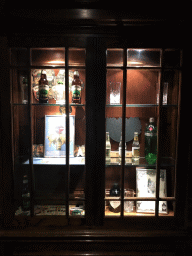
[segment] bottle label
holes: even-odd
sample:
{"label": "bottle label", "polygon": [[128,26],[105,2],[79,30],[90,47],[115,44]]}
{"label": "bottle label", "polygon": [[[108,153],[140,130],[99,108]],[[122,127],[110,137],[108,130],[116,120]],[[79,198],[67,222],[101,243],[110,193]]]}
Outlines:
{"label": "bottle label", "polygon": [[61,150],[62,142],[63,141],[59,140],[57,142],[57,150]]}
{"label": "bottle label", "polygon": [[72,89],[72,97],[75,98],[80,98],[81,96],[81,88],[82,87],[78,88],[75,86],[73,86]]}
{"label": "bottle label", "polygon": [[153,133],[147,132],[146,131],[145,136],[154,137],[152,136],[157,136],[157,133]]}
{"label": "bottle label", "polygon": [[139,157],[140,155],[140,148],[138,147],[132,147],[132,157]]}
{"label": "bottle label", "polygon": [[39,85],[39,97],[40,99],[44,99],[48,98],[49,86],[47,85]]}
{"label": "bottle label", "polygon": [[120,201],[110,201],[110,204],[113,209],[115,209],[119,207],[120,205]]}

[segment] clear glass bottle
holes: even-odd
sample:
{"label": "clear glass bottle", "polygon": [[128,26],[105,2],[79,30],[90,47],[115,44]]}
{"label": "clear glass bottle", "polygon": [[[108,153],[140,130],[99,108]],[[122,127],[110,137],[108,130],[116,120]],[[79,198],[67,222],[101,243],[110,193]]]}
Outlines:
{"label": "clear glass bottle", "polygon": [[46,71],[44,70],[42,70],[41,75],[41,77],[39,81],[39,103],[48,103],[48,98],[49,90],[48,79],[47,81]]}
{"label": "clear glass bottle", "polygon": [[76,69],[76,71],[74,71],[74,78],[72,82],[72,103],[81,104],[81,88],[82,84],[80,79],[79,78],[79,73]]}
{"label": "clear glass bottle", "polygon": [[110,154],[111,156],[111,146],[109,132],[106,132],[106,164],[109,164],[111,161]]}
{"label": "clear glass bottle", "polygon": [[149,119],[149,125],[146,127],[145,132],[145,158],[148,164],[155,164],[157,159],[157,127],[155,125],[155,121],[153,117],[152,117],[150,118]]}
{"label": "clear glass bottle", "polygon": [[138,163],[140,156],[140,147],[138,135],[138,132],[134,132],[134,138],[132,146],[132,161],[133,165],[134,163]]}
{"label": "clear glass bottle", "polygon": [[23,177],[23,181],[22,196],[22,210],[25,211],[29,211],[30,209],[30,193],[28,181],[28,177],[29,176],[25,175]]}
{"label": "clear glass bottle", "polygon": [[[122,151],[123,149],[122,144],[123,146],[122,141],[122,132],[121,135],[119,146],[119,157],[122,158]],[[126,141],[125,143],[125,158],[126,156]]]}

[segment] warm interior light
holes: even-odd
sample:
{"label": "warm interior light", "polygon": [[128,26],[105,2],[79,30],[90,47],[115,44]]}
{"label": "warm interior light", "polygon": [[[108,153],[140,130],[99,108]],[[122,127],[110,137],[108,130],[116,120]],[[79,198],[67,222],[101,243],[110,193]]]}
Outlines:
{"label": "warm interior light", "polygon": [[50,61],[47,63],[52,64],[64,64],[65,62],[61,60],[57,60],[55,61]]}
{"label": "warm interior light", "polygon": [[130,65],[143,65],[143,62],[135,61],[128,61],[127,64]]}

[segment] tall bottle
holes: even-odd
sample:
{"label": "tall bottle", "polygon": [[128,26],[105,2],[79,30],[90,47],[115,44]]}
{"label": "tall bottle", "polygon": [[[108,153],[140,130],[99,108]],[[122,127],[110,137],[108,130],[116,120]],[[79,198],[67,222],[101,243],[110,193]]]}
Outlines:
{"label": "tall bottle", "polygon": [[149,124],[146,128],[145,133],[145,158],[148,164],[155,164],[157,159],[157,127],[155,125],[154,118],[152,117],[150,118],[149,119]]}
{"label": "tall bottle", "polygon": [[119,201],[109,201],[109,210],[113,212],[117,213],[121,211],[120,193],[120,188],[118,184],[119,183],[114,183],[110,191],[110,197],[118,198],[119,196]]}
{"label": "tall bottle", "polygon": [[47,78],[46,73],[46,71],[44,70],[42,70],[41,75],[41,77],[39,81],[39,103],[48,103],[48,99],[49,87]]}
{"label": "tall bottle", "polygon": [[[124,148],[123,149],[122,138],[122,132],[121,135],[119,146],[119,157],[122,158],[122,151]],[[126,141],[125,143],[125,156],[126,154]]]}
{"label": "tall bottle", "polygon": [[111,152],[111,146],[109,132],[106,132],[106,164],[109,164],[111,160],[110,156]]}
{"label": "tall bottle", "polygon": [[30,192],[28,182],[28,177],[29,176],[25,175],[23,177],[23,181],[22,196],[22,210],[25,211],[29,211],[30,209]]}
{"label": "tall bottle", "polygon": [[134,140],[132,146],[132,162],[133,164],[138,162],[138,161],[140,157],[140,147],[138,135],[138,132],[134,132]]}
{"label": "tall bottle", "polygon": [[76,69],[76,71],[74,71],[74,78],[72,82],[72,103],[81,104],[81,88],[82,84],[80,79],[79,78],[79,73]]}

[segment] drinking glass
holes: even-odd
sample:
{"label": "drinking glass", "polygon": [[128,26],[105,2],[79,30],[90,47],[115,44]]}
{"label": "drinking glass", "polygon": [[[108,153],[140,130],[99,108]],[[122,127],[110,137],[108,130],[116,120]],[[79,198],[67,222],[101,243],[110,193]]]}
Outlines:
{"label": "drinking glass", "polygon": [[[127,212],[133,212],[134,208],[134,201],[125,201],[124,204],[124,210]],[[125,200],[126,198],[127,197],[134,197],[134,190],[132,189],[126,189],[125,192]]]}
{"label": "drinking glass", "polygon": [[109,83],[110,89],[110,104],[114,105],[119,104],[120,104],[120,95],[121,83],[119,82],[111,82]]}

